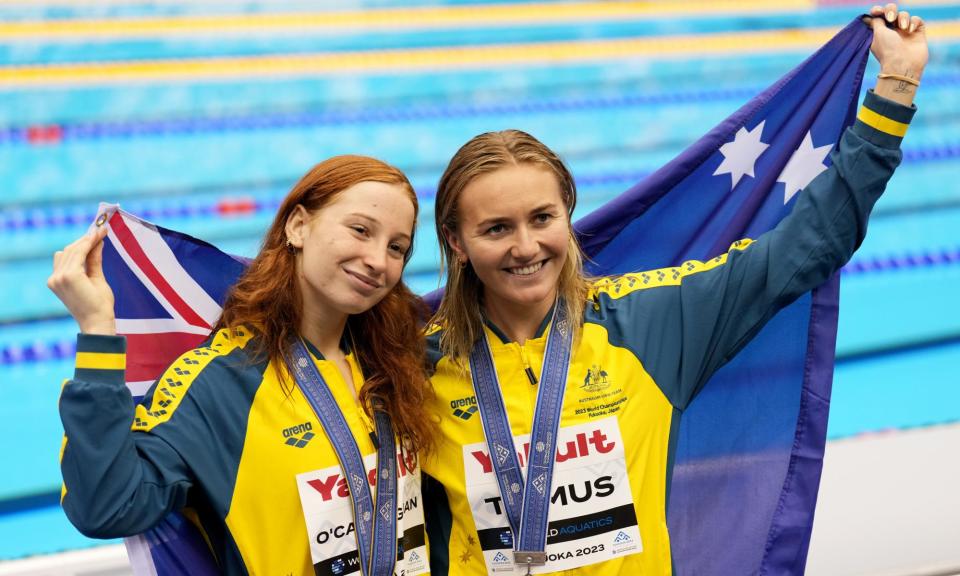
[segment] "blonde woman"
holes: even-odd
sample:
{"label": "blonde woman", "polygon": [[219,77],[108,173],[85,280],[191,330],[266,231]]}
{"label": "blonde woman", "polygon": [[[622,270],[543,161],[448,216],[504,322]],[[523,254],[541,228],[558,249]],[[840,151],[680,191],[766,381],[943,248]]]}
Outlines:
{"label": "blonde woman", "polygon": [[[830,168],[811,183],[776,230],[705,263],[691,263],[676,280],[647,288],[639,275],[587,279],[570,222],[577,196],[571,175],[556,154],[528,134],[511,130],[478,135],[456,153],[439,183],[434,217],[448,274],[445,294],[428,335],[437,413],[443,414],[436,458],[425,459],[424,470],[438,485],[435,511],[428,518],[434,573],[479,574],[569,573],[574,574],[671,574],[672,556],[666,509],[680,414],[713,373],[741,349],[777,311],[827,279],[848,260],[864,236],[869,212],[898,164],[900,137],[888,127],[910,123],[914,90],[928,58],[923,23],[892,6],[873,8],[873,52],[890,78],[882,78],[865,99],[863,119],[844,134]],[[617,382],[602,395],[588,383]]]}

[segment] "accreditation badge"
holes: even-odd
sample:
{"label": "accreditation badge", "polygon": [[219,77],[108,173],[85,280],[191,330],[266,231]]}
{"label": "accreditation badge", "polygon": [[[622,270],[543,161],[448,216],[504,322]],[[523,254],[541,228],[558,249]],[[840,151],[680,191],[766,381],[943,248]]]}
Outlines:
{"label": "accreditation badge", "polygon": [[[635,512],[619,425],[616,416],[563,428],[558,431],[557,452],[549,511],[545,566],[532,566],[533,574],[578,568],[623,556],[642,552],[643,546]],[[512,552],[513,538],[504,510],[486,441],[463,447],[466,490],[489,574],[526,574],[527,567],[515,565]],[[526,471],[530,435],[513,437],[521,468]]]}
{"label": "accreditation badge", "polygon": [[[360,573],[360,563],[353,517],[353,509],[341,467],[338,465],[297,475],[296,479],[309,538],[312,562],[317,576],[335,576]],[[397,542],[398,555],[395,570],[397,576],[411,576],[428,572],[429,564],[426,547],[421,491],[421,477],[419,465],[410,473],[404,464],[402,455],[398,451],[397,516],[398,537]],[[377,476],[375,453],[363,458],[371,491],[375,491]]]}

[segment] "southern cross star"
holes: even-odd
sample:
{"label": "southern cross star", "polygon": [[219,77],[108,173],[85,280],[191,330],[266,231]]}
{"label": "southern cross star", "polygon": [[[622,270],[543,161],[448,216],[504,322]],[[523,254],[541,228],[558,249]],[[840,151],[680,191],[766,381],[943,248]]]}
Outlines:
{"label": "southern cross star", "polygon": [[784,204],[788,203],[792,197],[805,187],[818,175],[827,169],[823,161],[832,148],[832,144],[817,147],[813,146],[811,133],[808,131],[801,145],[793,154],[776,181],[785,183]]}
{"label": "southern cross star", "polygon": [[758,158],[770,146],[760,141],[765,121],[757,125],[753,130],[747,131],[744,126],[738,130],[734,141],[726,143],[720,147],[720,152],[724,155],[724,159],[713,175],[729,173],[732,178],[731,190],[733,189],[744,175],[755,177],[754,166]]}

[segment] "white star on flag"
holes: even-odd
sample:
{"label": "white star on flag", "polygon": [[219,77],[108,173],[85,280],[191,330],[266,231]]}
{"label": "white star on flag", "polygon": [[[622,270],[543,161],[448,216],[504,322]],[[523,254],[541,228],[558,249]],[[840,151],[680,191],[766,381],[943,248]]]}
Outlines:
{"label": "white star on flag", "polygon": [[720,152],[724,155],[724,159],[713,175],[728,173],[732,176],[731,191],[745,174],[755,178],[754,166],[758,158],[770,146],[760,141],[765,121],[749,132],[743,126],[739,129],[733,142],[728,142],[720,147]]}
{"label": "white star on flag", "polygon": [[790,199],[809,184],[817,175],[826,170],[827,166],[823,164],[823,160],[833,147],[832,144],[814,148],[811,134],[809,130],[800,146],[791,157],[777,181],[785,183],[784,204],[788,203]]}

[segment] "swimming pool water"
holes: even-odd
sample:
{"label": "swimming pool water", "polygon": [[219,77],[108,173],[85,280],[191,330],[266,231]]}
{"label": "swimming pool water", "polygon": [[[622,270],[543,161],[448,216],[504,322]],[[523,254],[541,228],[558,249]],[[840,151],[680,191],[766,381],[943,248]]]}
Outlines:
{"label": "swimming pool water", "polygon": [[[758,49],[747,53],[698,59],[666,54],[659,58],[557,64],[488,62],[484,67],[401,71],[343,71],[324,76],[264,77],[219,80],[175,78],[165,82],[57,84],[0,89],[0,351],[7,351],[0,366],[0,434],[7,463],[0,484],[0,559],[87,545],[55,505],[59,490],[58,453],[61,431],[56,406],[60,381],[72,374],[72,359],[49,354],[45,360],[18,360],[12,349],[53,350],[72,341],[75,328],[44,283],[50,268],[49,255],[81,233],[99,201],[113,201],[158,223],[209,240],[228,252],[252,256],[277,202],[305,169],[326,156],[348,152],[377,155],[407,171],[423,202],[419,238],[406,278],[419,293],[436,288],[438,252],[432,230],[432,192],[448,158],[457,147],[477,132],[516,126],[531,132],[563,154],[579,181],[579,215],[584,215],[664,163],[810,53]],[[905,142],[905,162],[878,205],[866,240],[853,262],[871,264],[844,275],[838,357],[829,434],[832,438],[954,421],[960,418],[960,380],[952,368],[960,362],[960,319],[955,300],[960,291],[960,255],[960,249],[960,37],[935,41],[918,103],[921,109]],[[651,37],[796,27],[797,16],[773,11],[615,22],[530,23],[450,29],[349,30],[332,34],[258,35],[250,39],[222,34],[110,39],[0,38],[0,71],[27,65],[301,53],[472,46],[507,42],[578,41],[647,35]],[[152,7],[142,3],[118,4],[96,10],[79,6],[0,7],[4,21],[223,13],[226,3],[199,3]],[[811,9],[802,26],[841,26],[852,18],[854,7]],[[923,11],[932,25],[960,19],[959,6],[946,3]],[[316,5],[249,3],[245,14],[317,9]],[[259,207],[237,214],[224,208],[239,200]]]}

